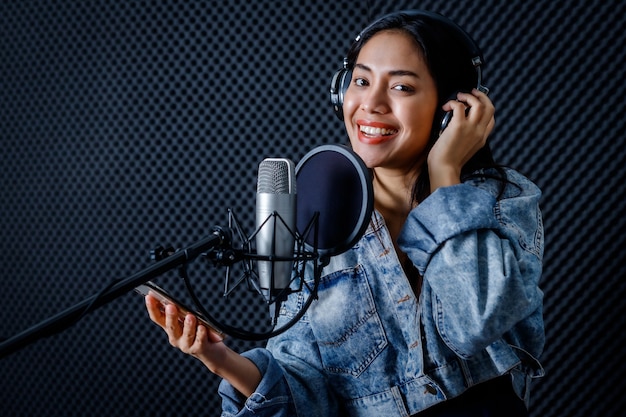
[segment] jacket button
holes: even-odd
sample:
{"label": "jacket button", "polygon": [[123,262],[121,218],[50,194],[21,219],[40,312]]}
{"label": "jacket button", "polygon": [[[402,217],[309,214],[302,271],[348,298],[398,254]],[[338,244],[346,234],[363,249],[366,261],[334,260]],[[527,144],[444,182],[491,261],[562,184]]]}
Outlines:
{"label": "jacket button", "polygon": [[438,392],[437,388],[435,387],[431,384],[427,384],[426,386],[425,384],[425,389],[424,393],[429,393],[433,395],[436,395]]}

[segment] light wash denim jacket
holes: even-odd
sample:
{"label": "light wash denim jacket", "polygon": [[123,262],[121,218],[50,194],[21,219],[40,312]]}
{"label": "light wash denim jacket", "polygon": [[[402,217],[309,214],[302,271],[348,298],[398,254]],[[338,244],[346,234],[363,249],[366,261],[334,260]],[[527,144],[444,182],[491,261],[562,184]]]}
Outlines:
{"label": "light wash denim jacket", "polygon": [[[416,298],[395,251],[382,217],[376,211],[367,232],[352,249],[332,259],[323,271],[319,287],[319,300],[314,301],[300,321],[284,333],[269,340],[266,349],[255,349],[245,353],[261,370],[263,378],[256,392],[249,398],[244,398],[223,380],[220,387],[223,403],[222,416],[297,416],[301,417],[352,416],[409,416],[447,399],[457,396],[473,385],[509,373],[519,398],[528,401],[530,379],[543,375],[543,370],[536,359],[544,348],[544,331],[542,313],[543,294],[538,285],[542,270],[543,228],[538,202],[541,192],[535,185],[515,171],[507,170],[509,182],[498,198],[500,182],[488,178],[474,179],[459,185],[438,189],[410,213],[397,242],[423,276],[422,292]],[[280,326],[299,311],[308,294],[304,291],[290,295],[281,310]]]}

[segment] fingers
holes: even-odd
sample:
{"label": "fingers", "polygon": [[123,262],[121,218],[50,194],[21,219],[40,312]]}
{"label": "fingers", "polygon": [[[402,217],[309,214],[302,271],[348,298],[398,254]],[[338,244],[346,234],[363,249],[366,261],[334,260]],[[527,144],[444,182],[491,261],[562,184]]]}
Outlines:
{"label": "fingers", "polygon": [[[171,304],[164,305],[158,300],[150,295],[146,295],[145,300],[146,306],[150,319],[158,325],[167,333],[170,343],[174,346],[178,346],[178,339],[183,335],[184,329],[184,324],[181,320],[178,309],[175,305]],[[189,329],[187,332],[187,337],[189,337]]]}
{"label": "fingers", "polygon": [[201,349],[202,342],[206,340],[206,331],[204,326],[198,324],[197,319],[193,314],[186,314],[182,335],[179,339],[179,349],[186,353],[195,354]]}
{"label": "fingers", "polygon": [[163,305],[157,300],[153,296],[147,295],[145,299],[146,306],[150,319],[161,327],[165,329],[165,311]]}
{"label": "fingers", "polygon": [[493,129],[495,122],[494,118],[495,108],[489,97],[484,93],[474,88],[470,93],[465,93],[461,92],[457,93],[457,99],[446,102],[442,108],[445,111],[451,111],[453,115],[449,125],[458,127],[456,129],[462,129],[464,136],[473,130],[481,139],[485,141]]}
{"label": "fingers", "polygon": [[446,111],[453,111],[453,116],[449,125],[457,126],[459,132],[466,136],[473,130],[477,136],[477,139],[482,142],[481,147],[486,142],[487,138],[492,131],[495,125],[495,108],[490,98],[484,93],[474,88],[470,93],[465,93],[461,92],[457,93],[457,100],[452,100],[444,104],[443,109]]}
{"label": "fingers", "polygon": [[177,307],[173,304],[169,304],[165,306],[165,326],[164,328],[168,336],[171,345],[175,347],[179,347],[179,339],[181,338],[183,331],[183,325],[180,320]]}
{"label": "fingers", "polygon": [[170,344],[184,352],[194,355],[202,351],[204,342],[216,343],[224,341],[222,336],[212,331],[207,330],[205,326],[201,325],[193,314],[187,314],[183,320],[177,307],[172,304],[163,305],[160,301],[149,295],[145,297],[146,305],[150,319],[162,328],[166,333]]}
{"label": "fingers", "polygon": [[465,103],[469,109],[467,112],[467,118],[475,123],[486,127],[491,121],[495,112],[495,108],[492,102],[486,94],[474,88],[471,93],[459,93],[457,96],[460,101]]}
{"label": "fingers", "polygon": [[464,115],[469,107],[469,105],[462,101],[458,100],[453,100],[448,102],[444,105],[443,109],[447,111],[452,111],[455,118],[458,115]]}

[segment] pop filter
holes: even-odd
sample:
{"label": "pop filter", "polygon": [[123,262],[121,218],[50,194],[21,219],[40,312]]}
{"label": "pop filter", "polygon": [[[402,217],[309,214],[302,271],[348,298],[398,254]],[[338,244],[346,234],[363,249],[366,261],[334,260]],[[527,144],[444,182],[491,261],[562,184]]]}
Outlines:
{"label": "pop filter", "polygon": [[304,234],[304,243],[309,247],[316,247],[320,255],[333,256],[343,253],[357,243],[365,231],[369,223],[373,208],[373,189],[370,171],[360,157],[345,145],[322,145],[312,150],[301,159],[296,168],[296,178],[298,190],[297,199],[297,229],[301,234],[305,231],[316,213],[319,213],[318,224],[317,244],[313,233]]}

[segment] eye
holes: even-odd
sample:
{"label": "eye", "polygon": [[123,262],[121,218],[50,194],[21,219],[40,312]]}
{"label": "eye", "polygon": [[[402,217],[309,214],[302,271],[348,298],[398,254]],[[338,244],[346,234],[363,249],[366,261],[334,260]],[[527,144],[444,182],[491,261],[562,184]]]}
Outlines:
{"label": "eye", "polygon": [[367,86],[369,85],[368,81],[363,78],[355,78],[353,81],[356,86],[361,86],[359,87]]}
{"label": "eye", "polygon": [[415,91],[415,89],[414,88],[407,85],[401,84],[397,84],[399,85],[395,85],[391,88],[394,90],[407,93],[411,93]]}

